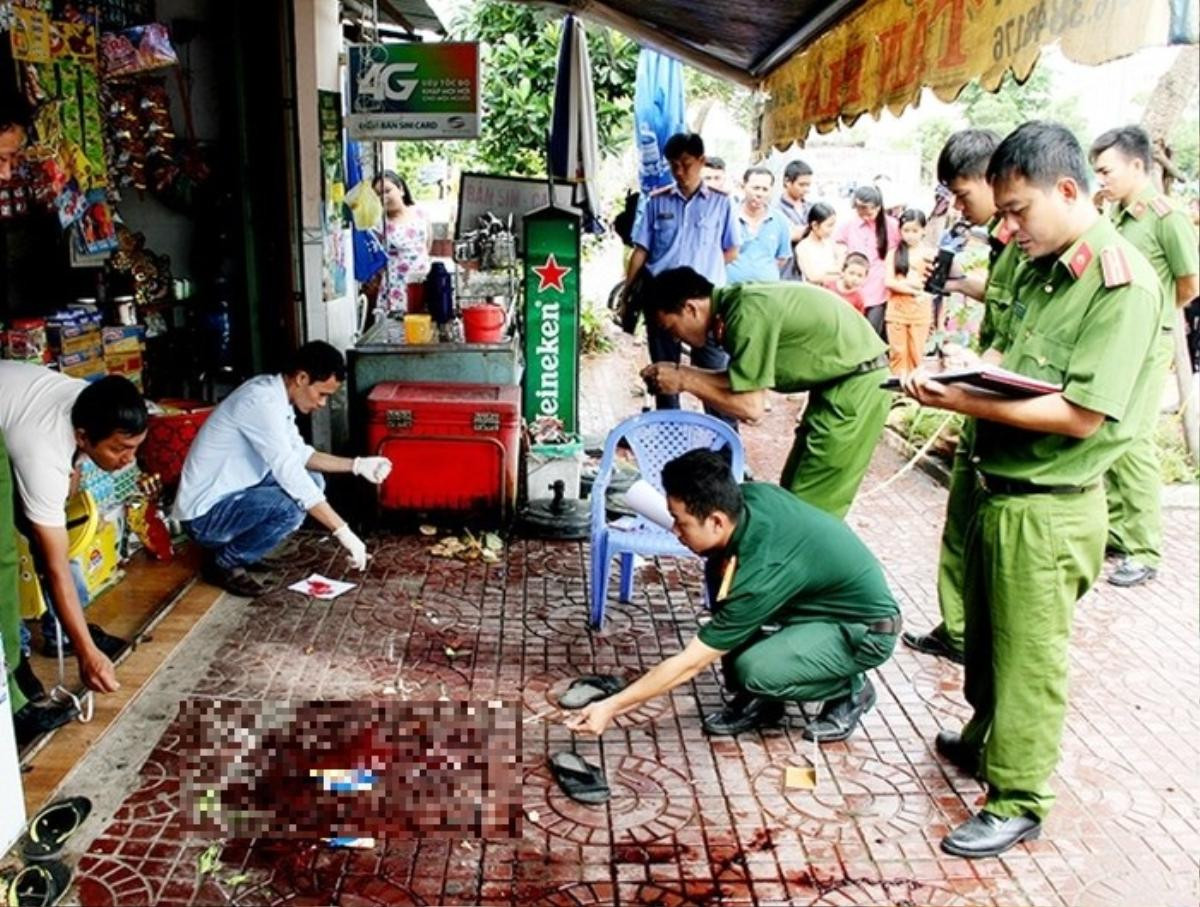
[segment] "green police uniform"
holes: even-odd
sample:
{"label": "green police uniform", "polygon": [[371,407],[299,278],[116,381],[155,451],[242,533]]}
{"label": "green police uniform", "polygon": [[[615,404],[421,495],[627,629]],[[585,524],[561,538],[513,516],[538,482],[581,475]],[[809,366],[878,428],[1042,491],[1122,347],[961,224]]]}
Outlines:
{"label": "green police uniform", "polygon": [[1146,367],[1157,334],[1160,293],[1150,265],[1102,218],[1058,258],[1020,264],[1014,282],[1013,328],[1002,366],[1029,376],[1062,384],[1065,400],[1106,417],[1100,428],[1085,440],[1015,428],[978,420],[972,463],[978,471],[982,494],[967,533],[965,588],[965,696],[975,711],[961,734],[989,787],[986,810],[1002,817],[1045,816],[1054,801],[1048,782],[1058,760],[1067,696],[1068,646],[1074,603],[1090,588],[1101,568],[1106,528],[1102,475],[1138,435],[1137,415],[1152,390]]}
{"label": "green police uniform", "polygon": [[864,476],[885,423],[892,397],[879,387],[887,372],[887,348],[864,318],[838,296],[818,287],[793,283],[747,284],[716,290],[713,296],[714,311],[719,319],[718,339],[730,355],[729,376],[732,391],[741,392],[772,388],[782,392],[809,391],[809,400],[779,483],[801,499],[839,517],[845,515]]}
{"label": "green police uniform", "polygon": [[2,434],[0,436],[0,637],[2,637],[4,662],[6,667],[8,696],[12,712],[16,712],[26,704],[27,699],[12,676],[20,661],[20,636],[19,563],[13,513],[13,491],[11,466]]}
{"label": "green police uniform", "polygon": [[1188,217],[1151,186],[1147,186],[1129,206],[1119,207],[1113,211],[1113,220],[1119,232],[1146,257],[1155,270],[1164,292],[1160,335],[1156,343],[1151,369],[1156,388],[1142,417],[1142,429],[1136,442],[1114,463],[1105,476],[1109,519],[1108,546],[1149,567],[1157,567],[1160,562],[1162,545],[1161,478],[1156,439],[1161,394],[1174,352],[1174,331],[1176,324],[1176,283],[1179,278],[1197,274],[1199,269],[1196,231]]}
{"label": "green police uniform", "polygon": [[[963,648],[963,615],[962,592],[964,580],[964,540],[973,510],[977,490],[975,472],[970,463],[969,455],[974,433],[974,420],[966,419],[963,425],[951,466],[946,512],[939,553],[937,586],[938,600],[942,621],[931,633],[960,654]],[[1016,270],[1024,255],[1015,243],[1010,242],[1011,236],[1001,220],[996,220],[990,231],[989,273],[984,296],[984,313],[978,334],[980,351],[991,349],[1002,350],[1009,344],[1013,296],[1012,285]]]}
{"label": "green police uniform", "polygon": [[[742,486],[745,506],[725,550],[708,558],[705,566],[710,588],[723,587],[713,597],[716,603],[712,619],[699,630],[700,641],[727,654],[724,660],[726,684],[731,688],[778,700],[825,701],[860,691],[865,671],[886,661],[894,648],[898,624],[898,607],[875,557],[845,523],[771,484],[749,483]],[[761,629],[766,622],[782,625],[777,632],[765,636]]]}

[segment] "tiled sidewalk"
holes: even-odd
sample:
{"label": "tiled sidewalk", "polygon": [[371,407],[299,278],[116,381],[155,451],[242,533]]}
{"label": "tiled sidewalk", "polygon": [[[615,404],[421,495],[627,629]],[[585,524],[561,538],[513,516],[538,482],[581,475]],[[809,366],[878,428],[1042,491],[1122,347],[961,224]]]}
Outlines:
{"label": "tiled sidewalk", "polygon": [[[818,791],[785,791],[782,776],[789,765],[805,765],[810,747],[792,727],[712,742],[700,733],[699,714],[720,704],[719,679],[711,672],[618,720],[601,744],[580,738],[579,753],[603,760],[614,793],[606,807],[579,806],[561,795],[544,766],[547,753],[571,743],[557,719],[556,697],[576,674],[607,670],[631,677],[687,643],[704,608],[697,562],[666,561],[640,569],[633,603],[611,603],[603,633],[586,628],[586,545],[514,540],[499,566],[431,559],[424,538],[373,538],[374,559],[359,589],[330,603],[279,590],[232,611],[203,660],[175,662],[186,695],[258,699],[315,698],[502,698],[520,702],[526,716],[549,714],[524,726],[524,833],[520,842],[402,841],[360,853],[263,840],[226,845],[217,870],[201,875],[196,860],[211,842],[185,840],[179,815],[177,737],[171,724],[136,778],[119,810],[102,820],[79,865],[82,904],[344,904],[664,905],[1079,905],[1083,907],[1194,907],[1198,900],[1200,665],[1197,649],[1197,511],[1169,510],[1170,548],[1161,578],[1144,588],[1120,591],[1102,582],[1077,608],[1065,750],[1055,782],[1060,798],[1041,839],[996,860],[970,862],[941,855],[937,840],[981,802],[982,789],[932,754],[932,736],[964,719],[960,668],[901,649],[876,675],[879,702],[850,741],[822,748]],[[911,629],[931,626],[936,616],[933,580],[944,490],[914,471],[858,505],[849,520],[883,562]],[[766,425],[746,433],[751,463],[766,478],[786,448],[796,405],[779,397]],[[307,539],[283,582],[317,570],[338,572],[341,560],[330,543]],[[610,396],[583,404],[611,421],[639,403],[624,385],[623,365],[603,377]],[[901,467],[900,456],[881,445],[864,489],[873,487]],[[79,771],[68,792],[87,791],[89,773]]]}

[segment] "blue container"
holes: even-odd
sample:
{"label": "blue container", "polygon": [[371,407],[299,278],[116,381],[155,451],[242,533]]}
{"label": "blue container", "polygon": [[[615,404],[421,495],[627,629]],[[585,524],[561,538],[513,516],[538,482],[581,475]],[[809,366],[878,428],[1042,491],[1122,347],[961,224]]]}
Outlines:
{"label": "blue container", "polygon": [[442,262],[433,262],[424,283],[424,298],[426,309],[438,325],[447,324],[453,317],[454,309],[452,276]]}

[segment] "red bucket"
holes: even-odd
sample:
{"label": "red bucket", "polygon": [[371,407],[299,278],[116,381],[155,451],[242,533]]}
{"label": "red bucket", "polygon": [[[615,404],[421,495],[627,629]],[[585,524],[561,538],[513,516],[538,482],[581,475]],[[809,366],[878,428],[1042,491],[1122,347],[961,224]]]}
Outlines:
{"label": "red bucket", "polygon": [[484,304],[463,309],[464,340],[469,343],[502,343],[505,321],[505,311],[503,307],[491,304]]}

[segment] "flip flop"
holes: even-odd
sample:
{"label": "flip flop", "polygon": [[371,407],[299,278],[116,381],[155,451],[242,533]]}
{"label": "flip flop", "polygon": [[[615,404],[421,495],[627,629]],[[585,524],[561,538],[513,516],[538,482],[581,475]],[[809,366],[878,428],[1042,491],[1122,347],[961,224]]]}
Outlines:
{"label": "flip flop", "polygon": [[69,888],[71,879],[71,870],[62,862],[46,862],[24,867],[17,874],[7,881],[6,887],[2,889],[3,903],[6,907],[51,907],[60,901]]}
{"label": "flip flop", "polygon": [[35,815],[29,825],[28,831],[22,843],[21,854],[26,861],[36,862],[54,860],[61,854],[65,842],[75,833],[91,812],[92,804],[88,798],[80,796],[61,800],[46,806]]}
{"label": "flip flop", "polygon": [[574,752],[565,751],[553,754],[549,759],[549,763],[553,777],[565,794],[577,802],[588,804],[598,804],[606,802],[610,796],[610,790],[605,779],[603,769],[584,760]]}
{"label": "flip flop", "polygon": [[580,709],[591,703],[608,697],[622,690],[627,685],[623,678],[613,675],[587,675],[576,679],[558,699],[559,708],[570,710]]}

